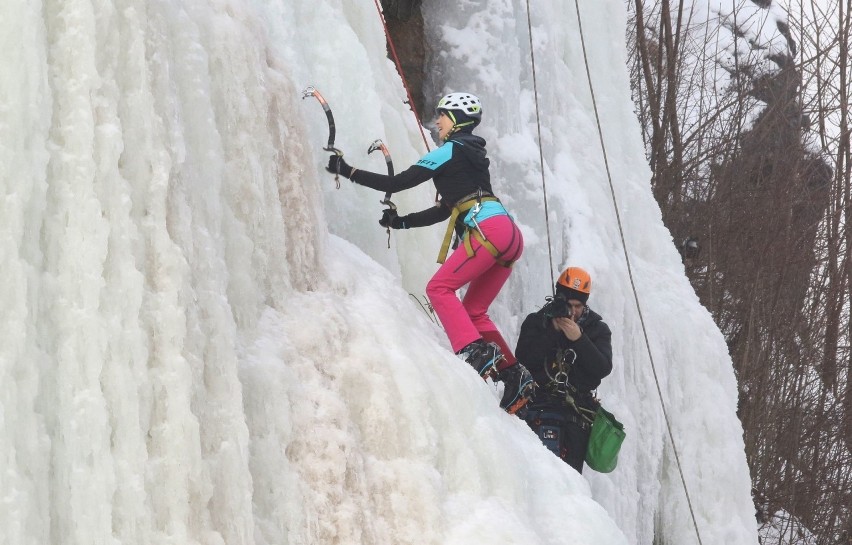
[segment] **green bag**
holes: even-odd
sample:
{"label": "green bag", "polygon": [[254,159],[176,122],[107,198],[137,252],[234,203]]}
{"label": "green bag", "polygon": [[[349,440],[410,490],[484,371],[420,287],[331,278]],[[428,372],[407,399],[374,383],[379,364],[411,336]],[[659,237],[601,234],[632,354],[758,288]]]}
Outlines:
{"label": "green bag", "polygon": [[618,454],[626,435],[622,424],[610,413],[600,406],[596,413],[591,429],[590,436],[585,458],[586,463],[592,470],[603,473],[608,473],[614,470],[617,464]]}

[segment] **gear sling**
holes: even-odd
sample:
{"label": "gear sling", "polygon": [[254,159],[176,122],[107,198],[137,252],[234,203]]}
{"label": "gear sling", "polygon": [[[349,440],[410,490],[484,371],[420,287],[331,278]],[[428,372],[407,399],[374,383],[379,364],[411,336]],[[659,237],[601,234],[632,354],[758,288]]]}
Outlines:
{"label": "gear sling", "polygon": [[[609,412],[604,409],[596,398],[592,397],[594,409],[585,408],[579,405],[575,398],[581,394],[568,380],[569,371],[576,360],[577,353],[570,349],[566,351],[559,350],[555,363],[556,373],[551,373],[550,366],[544,366],[550,381],[545,387],[550,395],[560,399],[564,410],[530,409],[525,418],[532,426],[545,446],[580,472],[584,461],[592,470],[602,473],[608,473],[615,469],[620,448],[625,438],[624,426]],[[574,354],[568,362],[568,353]],[[572,452],[571,446],[580,451]]]}
{"label": "gear sling", "polygon": [[[574,350],[559,350],[554,365],[556,373],[551,373],[551,365],[545,365],[545,370],[549,378],[541,397],[552,399],[559,408],[553,407],[538,409],[531,408],[525,418],[538,435],[545,446],[564,461],[580,472],[587,453],[588,441],[595,411],[578,405],[575,399],[580,393],[568,382],[569,371],[577,357]],[[568,362],[568,353],[574,356]],[[593,399],[593,405],[597,406],[597,400]]]}
{"label": "gear sling", "polygon": [[443,264],[447,256],[456,222],[460,215],[474,209],[473,223],[477,227],[473,228],[465,224],[465,229],[462,239],[468,257],[473,257],[475,253],[472,247],[470,239],[474,238],[489,252],[500,265],[509,268],[514,264],[514,260],[506,260],[502,259],[504,252],[499,251],[485,236],[479,228],[474,216],[483,202],[493,201],[500,203],[499,199],[493,196],[483,196],[480,191],[476,194],[472,194],[461,199],[452,209],[446,232],[437,259],[437,263]]}

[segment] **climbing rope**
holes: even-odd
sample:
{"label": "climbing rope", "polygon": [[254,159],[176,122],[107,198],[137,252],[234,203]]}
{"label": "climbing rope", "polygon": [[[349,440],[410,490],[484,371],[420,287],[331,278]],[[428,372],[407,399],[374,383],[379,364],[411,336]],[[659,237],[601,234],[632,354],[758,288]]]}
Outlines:
{"label": "climbing rope", "polygon": [[530,51],[532,71],[538,140],[539,158],[540,162],[541,182],[544,204],[544,211],[546,231],[548,246],[548,252],[550,272],[548,283],[552,285],[552,295],[555,296],[555,284],[551,281],[555,276],[554,271],[552,249],[551,234],[549,224],[549,213],[544,169],[543,150],[541,131],[540,115],[537,86],[536,68],[533,43],[529,0],[526,1]]}
{"label": "climbing rope", "polygon": [[381,7],[378,0],[374,0],[375,5],[384,30],[385,36],[394,60],[398,72],[402,80],[408,99],[408,104],[415,117],[422,138],[427,151],[432,151],[428,143],[423,129],[423,125],[421,121],[413,100],[408,83],[403,70],[392,39],[385,20]]}
{"label": "climbing rope", "polygon": [[691,499],[683,472],[678,451],[675,442],[666,405],[659,380],[638,295],[633,275],[631,262],[627,250],[623,227],[615,192],[605,144],[589,66],[578,0],[574,0],[576,11],[585,67],[602,151],[610,190],[615,211],[617,222],[631,287],[640,321],[657,391],[660,401],[664,418],[679,474],[686,497],[688,506],[692,521],[699,544],[703,545],[696,519]]}

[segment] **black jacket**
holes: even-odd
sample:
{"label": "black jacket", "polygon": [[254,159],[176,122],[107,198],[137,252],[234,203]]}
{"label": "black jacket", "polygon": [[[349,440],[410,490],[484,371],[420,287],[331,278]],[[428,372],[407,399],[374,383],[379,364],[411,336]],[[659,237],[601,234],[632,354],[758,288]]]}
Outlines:
{"label": "black jacket", "polygon": [[[599,315],[587,307],[579,322],[583,335],[576,341],[571,341],[560,331],[554,328],[549,317],[545,316],[543,310],[530,314],[523,322],[515,353],[518,360],[530,371],[539,387],[532,403],[549,401],[558,397],[550,395],[551,380],[548,374],[548,367],[551,375],[555,377],[555,363],[559,351],[573,350],[576,356],[568,374],[568,382],[579,394],[577,401],[587,401],[592,398],[591,393],[612,370],[611,330]],[[569,352],[569,362],[572,357]],[[585,402],[580,405],[589,405]]]}
{"label": "black jacket", "polygon": [[[490,160],[486,157],[485,140],[478,136],[465,132],[461,132],[454,135],[440,147],[430,152],[413,165],[404,171],[392,176],[362,170],[358,170],[350,177],[353,182],[379,191],[396,193],[416,186],[432,178],[436,189],[440,195],[440,205],[401,217],[407,227],[420,227],[434,224],[445,220],[450,217],[452,207],[465,197],[482,190],[484,195],[492,195],[489,168]],[[462,222],[462,216],[457,221]]]}

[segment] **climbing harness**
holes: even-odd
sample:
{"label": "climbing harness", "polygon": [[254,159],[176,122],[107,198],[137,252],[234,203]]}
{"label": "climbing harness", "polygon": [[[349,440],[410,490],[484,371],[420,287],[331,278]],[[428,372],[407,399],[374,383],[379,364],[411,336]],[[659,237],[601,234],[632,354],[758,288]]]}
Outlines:
{"label": "climbing harness", "polygon": [[463,243],[468,257],[473,257],[475,253],[472,247],[470,240],[472,238],[476,239],[494,258],[500,265],[507,268],[511,268],[515,261],[506,260],[502,259],[504,252],[500,252],[485,236],[479,228],[477,224],[475,229],[467,228],[462,238]]}
{"label": "climbing harness", "polygon": [[458,217],[462,212],[467,212],[483,201],[500,201],[496,197],[490,196],[482,196],[480,192],[468,195],[459,200],[452,209],[444,238],[437,259],[437,263],[442,264],[445,262]]}
{"label": "climbing harness", "polygon": [[[557,356],[555,362],[551,365],[545,365],[544,367],[549,380],[545,387],[549,393],[559,396],[561,400],[575,411],[585,423],[584,429],[588,429],[595,417],[595,410],[588,409],[578,405],[575,398],[578,396],[579,392],[575,387],[568,382],[569,374],[577,357],[576,352],[572,349],[560,349],[557,352]],[[600,402],[593,396],[596,405]],[[552,371],[551,367],[555,367],[555,372]]]}
{"label": "climbing harness", "polygon": [[[548,384],[549,389],[554,390],[558,393],[563,395],[567,394],[569,388],[568,377],[570,371],[577,357],[576,352],[572,349],[560,349],[557,350],[556,360],[553,364],[543,366],[550,381]],[[569,353],[572,357],[568,362]],[[555,373],[553,372],[552,367],[555,367]]]}
{"label": "climbing harness", "polygon": [[[367,153],[368,155],[374,151],[380,150],[384,157],[386,164],[388,175],[392,177],[394,174],[394,169],[392,159],[388,149],[381,139],[377,139],[369,146]],[[387,191],[380,203],[387,206],[389,210],[396,210],[397,207],[390,199],[392,192]],[[388,249],[390,249],[391,230],[390,225],[387,226],[388,244]]]}
{"label": "climbing harness", "polygon": [[471,212],[469,215],[474,225],[473,229],[466,225],[462,240],[468,257],[473,257],[475,253],[470,242],[471,237],[477,240],[495,259],[500,265],[509,268],[515,261],[502,259],[504,252],[499,251],[487,238],[481,230],[475,218],[481,207],[482,202],[500,202],[498,198],[491,195],[483,195],[481,189],[474,193],[462,198],[452,209],[446,232],[437,259],[437,263],[443,264],[446,259],[458,217],[465,212]]}
{"label": "climbing harness", "polygon": [[[343,152],[334,146],[336,134],[336,128],[334,118],[330,106],[318,90],[313,86],[307,86],[302,92],[302,98],[305,99],[312,96],[320,103],[326,115],[329,128],[329,132],[328,143],[323,149],[327,151],[335,153],[338,157],[343,157]],[[339,165],[335,174],[336,189],[340,189],[339,174]]]}
{"label": "climbing harness", "polygon": [[607,473],[612,471],[616,468],[619,451],[626,436],[623,425],[609,412],[602,407],[594,392],[589,392],[591,409],[580,405],[577,401],[578,397],[588,395],[580,391],[569,382],[568,378],[577,356],[575,350],[559,348],[554,363],[543,366],[550,382],[544,385],[546,393],[573,410],[570,411],[542,413],[535,417],[539,426],[539,435],[548,447],[562,457],[561,446],[562,429],[565,424],[572,423],[580,429],[589,433],[584,459],[587,465],[596,472]]}
{"label": "climbing harness", "polygon": [[475,227],[466,226],[461,239],[468,257],[474,257],[475,253],[472,246],[471,238],[475,239],[479,244],[487,250],[501,266],[509,268],[513,265],[514,260],[503,260],[503,253],[487,239],[476,220],[476,216],[479,212],[483,202],[501,202],[492,195],[484,195],[480,188],[476,193],[463,197],[452,209],[446,232],[436,261],[441,264],[445,262],[458,218],[463,212],[469,212],[468,216]]}

